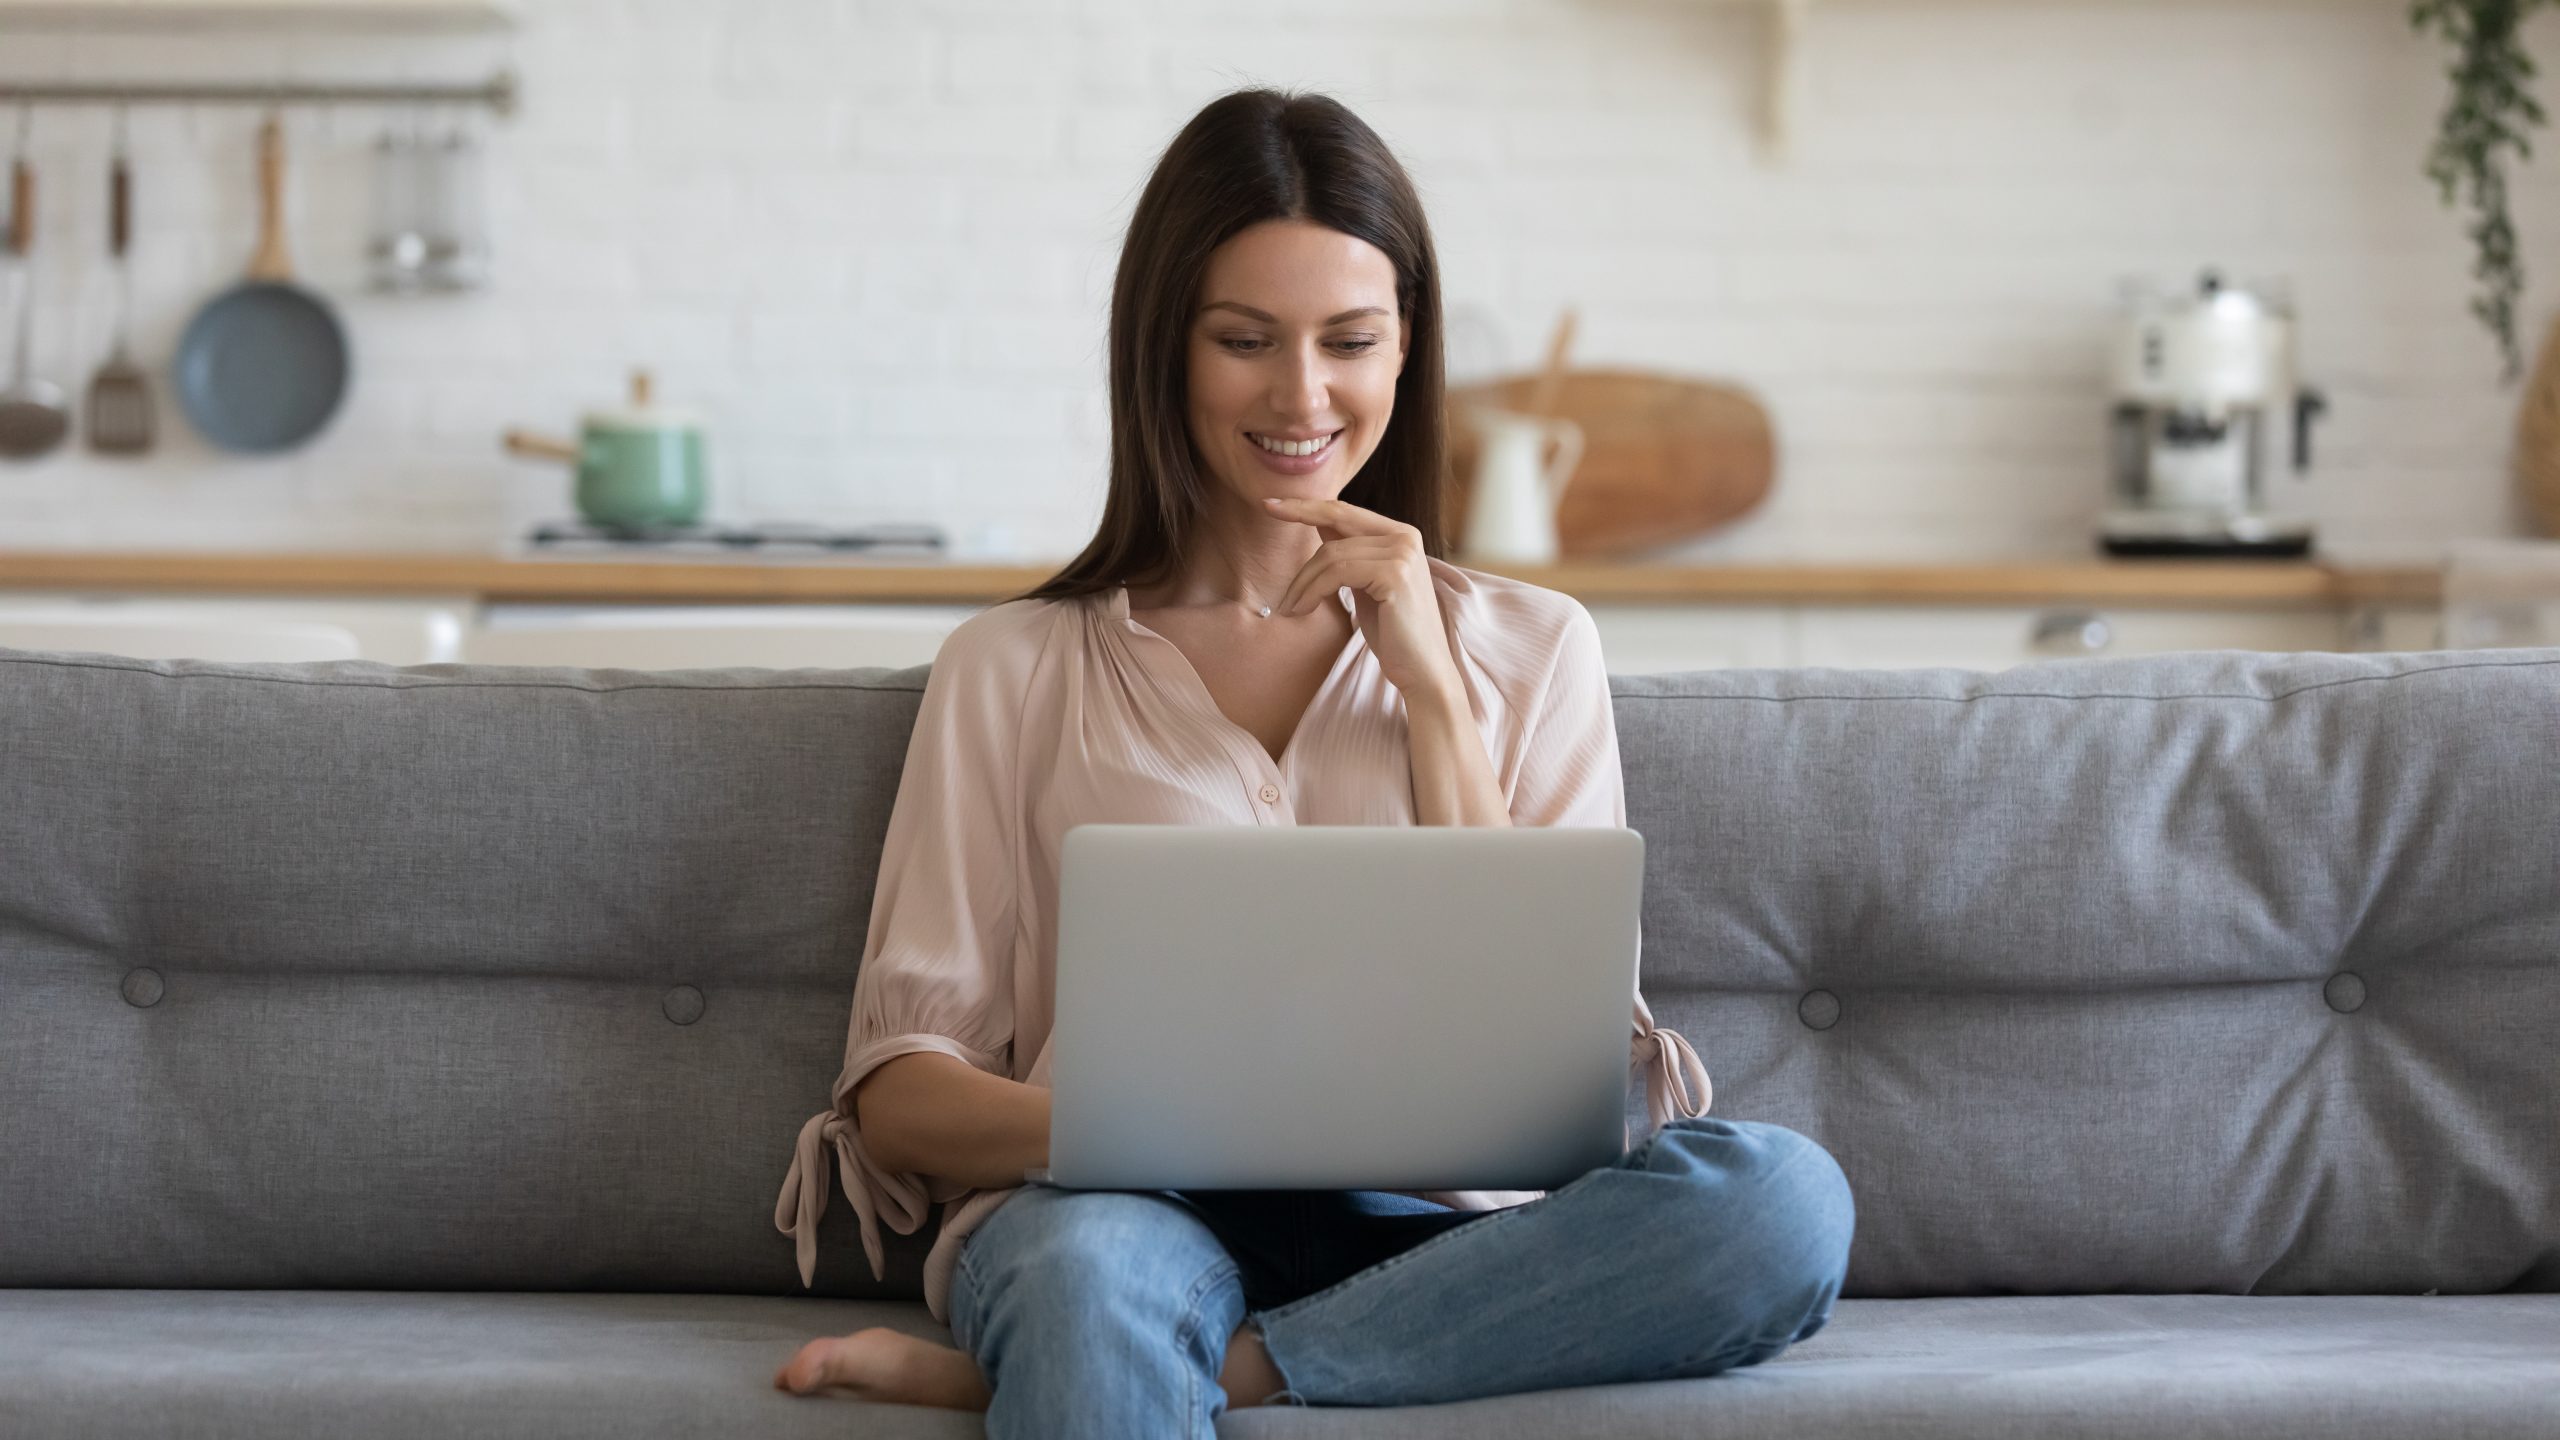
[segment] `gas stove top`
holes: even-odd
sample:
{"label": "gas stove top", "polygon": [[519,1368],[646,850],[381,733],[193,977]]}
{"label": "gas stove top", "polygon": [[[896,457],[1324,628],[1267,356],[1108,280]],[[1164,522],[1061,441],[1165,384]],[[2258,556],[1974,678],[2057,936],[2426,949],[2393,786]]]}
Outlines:
{"label": "gas stove top", "polygon": [[941,552],[947,544],[942,528],[932,524],[883,524],[844,529],[789,522],[760,522],[742,525],[701,524],[678,527],[605,527],[578,520],[539,523],[526,538],[528,548],[546,550],[617,550],[819,552],[880,549],[896,553]]}

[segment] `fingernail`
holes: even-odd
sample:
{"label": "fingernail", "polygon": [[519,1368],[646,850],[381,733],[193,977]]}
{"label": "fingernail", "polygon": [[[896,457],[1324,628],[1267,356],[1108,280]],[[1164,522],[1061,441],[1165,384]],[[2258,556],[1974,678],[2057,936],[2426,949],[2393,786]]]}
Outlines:
{"label": "fingernail", "polygon": [[1281,502],[1279,497],[1265,497],[1263,502],[1267,505],[1275,505]]}

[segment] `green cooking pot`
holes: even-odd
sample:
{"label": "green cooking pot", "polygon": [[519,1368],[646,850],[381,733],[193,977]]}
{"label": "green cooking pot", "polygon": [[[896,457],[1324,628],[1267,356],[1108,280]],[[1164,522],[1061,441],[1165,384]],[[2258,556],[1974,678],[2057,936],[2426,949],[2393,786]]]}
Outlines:
{"label": "green cooking pot", "polygon": [[698,416],[652,404],[649,372],[635,371],[629,408],[591,412],[582,417],[580,440],[574,444],[522,430],[507,431],[505,447],[517,455],[568,463],[575,467],[574,498],[581,519],[599,528],[635,530],[692,526],[700,520],[707,502],[704,429]]}

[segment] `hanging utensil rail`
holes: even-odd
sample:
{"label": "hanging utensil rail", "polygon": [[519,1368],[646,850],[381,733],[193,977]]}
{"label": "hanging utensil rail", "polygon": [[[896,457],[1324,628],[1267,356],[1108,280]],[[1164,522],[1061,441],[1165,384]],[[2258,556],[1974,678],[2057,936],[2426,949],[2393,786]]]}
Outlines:
{"label": "hanging utensil rail", "polygon": [[514,113],[518,97],[518,80],[513,70],[502,70],[480,83],[282,83],[274,84],[59,82],[0,82],[0,104],[236,104],[265,106],[288,105],[454,104],[486,106],[502,116]]}

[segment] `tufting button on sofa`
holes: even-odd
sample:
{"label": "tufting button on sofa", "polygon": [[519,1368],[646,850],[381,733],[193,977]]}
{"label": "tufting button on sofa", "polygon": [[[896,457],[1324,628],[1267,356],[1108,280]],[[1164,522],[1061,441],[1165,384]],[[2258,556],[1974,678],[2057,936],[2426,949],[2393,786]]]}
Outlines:
{"label": "tufting button on sofa", "polygon": [[681,985],[668,990],[662,1002],[662,1009],[668,1019],[678,1025],[690,1025],[701,1017],[706,1008],[703,995],[696,987]]}
{"label": "tufting button on sofa", "polygon": [[2340,1013],[2353,1013],[2364,1003],[2366,992],[2364,983],[2358,975],[2351,971],[2342,971],[2330,977],[2324,986],[2324,998],[2329,1007]]}
{"label": "tufting button on sofa", "polygon": [[1823,989],[1815,989],[1805,993],[1799,1002],[1798,1011],[1800,1019],[1808,1028],[1819,1031],[1831,1028],[1840,1016],[1840,1003],[1833,993]]}
{"label": "tufting button on sofa", "polygon": [[144,966],[129,971],[123,976],[120,988],[123,998],[130,1004],[138,1008],[150,1008],[162,998],[165,988],[163,978],[156,970]]}

